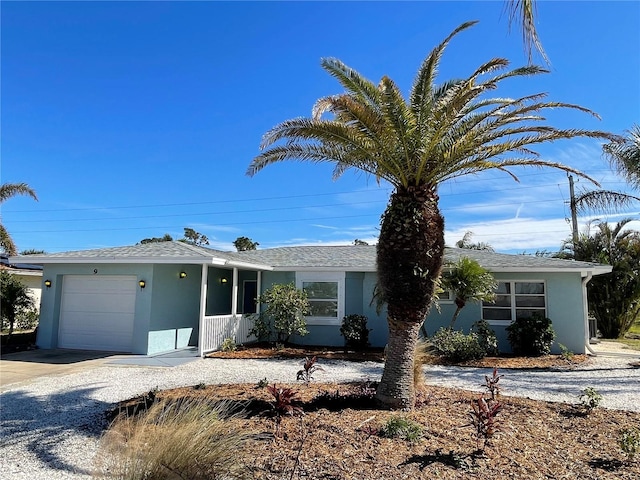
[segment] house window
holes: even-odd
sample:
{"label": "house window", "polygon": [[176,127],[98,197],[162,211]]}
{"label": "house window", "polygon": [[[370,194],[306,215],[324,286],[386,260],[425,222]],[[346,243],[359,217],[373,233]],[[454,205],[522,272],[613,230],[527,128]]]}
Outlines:
{"label": "house window", "polygon": [[310,306],[311,314],[306,318],[309,325],[340,325],[344,314],[344,273],[309,273],[305,272],[296,274],[297,288],[303,289],[307,294]]}
{"label": "house window", "polygon": [[455,297],[452,291],[450,290],[444,290],[446,291],[439,292],[438,295],[438,303],[442,304],[446,304],[453,303]]}
{"label": "house window", "polygon": [[513,321],[518,318],[526,318],[530,317],[537,312],[546,317],[546,291],[544,282],[538,281],[521,282],[517,281],[499,282],[496,294],[496,298],[494,302],[483,302],[482,307],[482,317],[490,323],[508,323]]}

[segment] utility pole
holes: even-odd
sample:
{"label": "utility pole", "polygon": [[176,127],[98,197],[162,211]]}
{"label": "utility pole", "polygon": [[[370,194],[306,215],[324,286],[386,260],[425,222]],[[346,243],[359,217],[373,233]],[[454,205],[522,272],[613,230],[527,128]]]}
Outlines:
{"label": "utility pole", "polygon": [[569,183],[570,191],[570,205],[572,225],[572,240],[575,247],[578,241],[578,231],[577,210],[576,201],[574,191],[574,183],[572,175],[568,174]]}

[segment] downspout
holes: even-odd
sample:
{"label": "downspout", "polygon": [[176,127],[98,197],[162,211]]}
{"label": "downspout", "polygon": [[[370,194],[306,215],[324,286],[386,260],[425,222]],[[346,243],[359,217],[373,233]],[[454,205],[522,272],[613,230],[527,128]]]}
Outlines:
{"label": "downspout", "polygon": [[206,311],[207,285],[208,287],[208,267],[207,263],[202,265],[201,282],[201,288],[199,316],[199,333],[198,350],[198,354],[202,359],[205,356],[202,350],[202,346],[204,341],[204,327],[203,329],[204,318]]}
{"label": "downspout", "polygon": [[585,346],[589,353],[595,356],[598,354],[590,347],[590,344],[588,310],[587,285],[592,278],[593,275],[592,272],[587,272],[587,276],[582,278],[583,300],[584,321],[585,327]]}

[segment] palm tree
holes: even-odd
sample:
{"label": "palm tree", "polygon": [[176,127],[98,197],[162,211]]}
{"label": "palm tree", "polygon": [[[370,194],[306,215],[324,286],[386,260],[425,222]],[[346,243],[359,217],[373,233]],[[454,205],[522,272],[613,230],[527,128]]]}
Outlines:
{"label": "palm tree", "polygon": [[15,276],[4,269],[0,271],[0,316],[3,322],[9,324],[9,330],[7,342],[10,340],[18,316],[27,312],[35,308],[35,303],[29,292],[28,287]]}
{"label": "palm tree", "polygon": [[577,242],[565,241],[563,249],[558,256],[575,260],[610,264],[613,268],[611,273],[594,277],[587,286],[588,294],[589,311],[596,318],[599,330],[604,338],[618,338],[624,335],[636,321],[640,321],[640,232],[629,229],[626,225],[633,220],[629,218],[620,221],[613,227],[606,222],[597,223],[597,232],[591,234],[590,222],[585,232],[580,235]]}
{"label": "palm tree", "polygon": [[[12,197],[19,194],[31,196],[34,200],[38,200],[35,191],[29,187],[26,183],[6,183],[1,185],[0,186],[0,204]],[[5,225],[0,224],[0,247],[9,255],[15,255],[17,252],[17,248],[10,235],[4,226]]]}
{"label": "palm tree", "polygon": [[[604,145],[602,151],[609,161],[611,167],[627,181],[631,187],[640,191],[640,129],[639,125],[635,125],[626,134]],[[629,206],[640,201],[640,197],[632,194],[600,189],[598,190],[584,190],[572,200],[572,215],[589,212],[616,213]],[[578,238],[578,232],[574,230],[574,237]]]}
{"label": "palm tree", "polygon": [[620,174],[625,177],[628,183],[637,190],[640,190],[640,125],[634,125],[630,130],[626,132],[626,135],[603,146],[603,151],[608,158],[613,168]]}
{"label": "palm tree", "polygon": [[449,324],[452,329],[461,310],[465,307],[467,302],[472,301],[482,301],[491,302],[495,300],[497,284],[492,274],[485,269],[476,261],[467,257],[462,257],[457,262],[452,265],[450,270],[442,274],[442,288],[452,291],[455,297],[454,302],[457,307]]}
{"label": "palm tree", "polygon": [[[311,118],[299,118],[285,121],[265,133],[261,145],[262,152],[250,164],[247,173],[251,177],[270,164],[290,160],[334,163],[334,179],[352,167],[390,183],[394,188],[382,219],[377,251],[377,269],[380,300],[386,303],[389,334],[385,367],[376,397],[383,405],[402,408],[413,406],[415,396],[413,377],[414,348],[420,327],[429,310],[442,266],[444,250],[444,221],[438,206],[438,185],[447,180],[492,169],[499,169],[518,179],[508,168],[514,166],[553,167],[585,176],[571,167],[541,159],[530,146],[550,141],[578,137],[615,138],[606,132],[572,129],[561,129],[539,124],[543,119],[541,112],[551,108],[573,109],[594,114],[583,107],[559,102],[544,101],[544,93],[515,98],[484,98],[483,94],[498,87],[499,82],[510,78],[536,75],[546,71],[534,65],[508,70],[509,61],[497,57],[483,64],[467,78],[435,85],[436,72],[443,52],[453,36],[477,23],[467,22],[458,27],[428,55],[420,67],[406,101],[393,81],[385,75],[377,86],[337,59],[322,59],[321,66],[339,81],[347,92],[319,99],[313,109]],[[332,114],[333,118],[323,118],[324,113]]]}

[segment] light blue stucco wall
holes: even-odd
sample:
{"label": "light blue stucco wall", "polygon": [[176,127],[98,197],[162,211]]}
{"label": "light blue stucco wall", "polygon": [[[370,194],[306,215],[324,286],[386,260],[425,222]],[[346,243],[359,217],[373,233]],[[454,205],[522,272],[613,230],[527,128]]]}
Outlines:
{"label": "light blue stucco wall", "polygon": [[[150,321],[148,331],[148,345],[147,354],[154,354],[197,345],[198,339],[199,312],[201,277],[201,267],[196,265],[175,265],[155,265],[153,269],[153,277]],[[178,276],[181,271],[187,273],[187,277],[182,279]]]}
{"label": "light blue stucco wall", "polygon": [[153,265],[145,265],[88,264],[84,265],[60,264],[58,265],[45,265],[42,278],[52,280],[52,287],[43,289],[41,301],[41,309],[36,344],[39,348],[48,349],[58,347],[58,334],[63,282],[63,275],[131,275],[147,282],[145,290],[137,288],[133,334],[132,353],[147,354],[147,334],[149,327],[151,308],[151,294],[153,286]]}
{"label": "light blue stucco wall", "polygon": [[[497,281],[544,281],[546,288],[547,317],[551,319],[553,327],[556,333],[556,340],[552,348],[552,353],[561,353],[557,343],[561,343],[574,353],[586,353],[585,338],[584,312],[581,277],[579,272],[559,273],[548,273],[499,273],[494,275]],[[440,312],[433,306],[425,324],[428,334],[432,335],[438,328],[448,326],[456,307],[453,303],[446,304],[440,303]],[[473,323],[482,317],[481,304],[474,302],[466,305],[461,311],[455,325],[456,329],[469,332]],[[507,338],[506,325],[492,325],[498,339],[498,347],[501,352],[508,353],[512,351]]]}
{"label": "light blue stucco wall", "polygon": [[[544,281],[546,286],[547,315],[552,321],[557,336],[551,351],[560,354],[559,342],[575,353],[585,353],[585,332],[581,277],[579,272],[533,273],[503,273],[495,274],[495,280]],[[356,313],[367,316],[371,346],[382,347],[387,344],[388,330],[385,308],[378,316],[375,304],[372,300],[377,278],[375,272],[359,273],[347,272],[345,287],[345,314]],[[343,346],[344,339],[339,332],[339,326],[321,326],[309,325],[310,334],[304,337],[294,336],[290,341],[304,345]],[[456,307],[453,302],[441,302],[438,308],[432,307],[425,324],[428,334],[432,335],[438,328],[449,325]],[[455,327],[468,333],[473,323],[482,318],[481,304],[470,301],[459,314]],[[263,276],[263,288],[268,288],[274,283],[286,283],[295,281],[295,272],[265,272]],[[497,337],[500,351],[504,353],[512,352],[508,341],[506,325],[492,325]]]}

